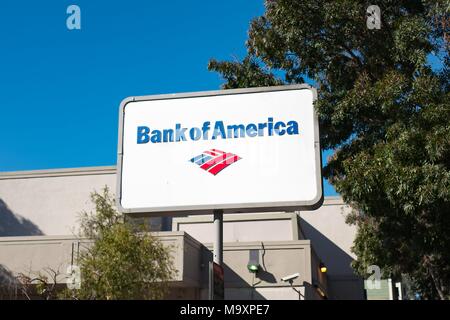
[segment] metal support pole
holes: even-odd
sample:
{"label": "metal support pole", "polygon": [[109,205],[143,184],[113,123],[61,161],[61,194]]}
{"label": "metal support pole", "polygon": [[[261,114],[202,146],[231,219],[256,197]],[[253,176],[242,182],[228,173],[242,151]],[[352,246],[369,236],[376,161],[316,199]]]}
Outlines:
{"label": "metal support pole", "polygon": [[223,210],[215,210],[213,211],[214,215],[214,226],[215,234],[213,252],[213,261],[219,265],[222,266],[223,262]]}

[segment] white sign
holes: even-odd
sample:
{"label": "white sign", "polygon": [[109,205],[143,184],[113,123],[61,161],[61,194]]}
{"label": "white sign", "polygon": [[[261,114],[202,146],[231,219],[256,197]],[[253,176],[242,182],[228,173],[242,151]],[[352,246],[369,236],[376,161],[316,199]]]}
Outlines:
{"label": "white sign", "polygon": [[170,214],[199,214],[212,213],[212,209],[222,209],[226,212],[285,211],[316,209],[323,201],[318,121],[313,106],[316,95],[316,90],[306,85],[287,86],[230,90],[127,98],[121,103],[120,112],[118,157],[118,207],[123,212]]}

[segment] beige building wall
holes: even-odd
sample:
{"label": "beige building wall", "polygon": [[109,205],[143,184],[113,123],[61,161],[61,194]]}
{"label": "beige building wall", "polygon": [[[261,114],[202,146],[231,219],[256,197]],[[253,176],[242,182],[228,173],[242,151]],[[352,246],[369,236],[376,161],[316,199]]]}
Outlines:
{"label": "beige building wall", "polygon": [[[230,242],[261,241],[276,241],[299,240],[297,220],[295,213],[276,213],[231,214],[225,214],[223,222],[223,238],[225,243]],[[184,231],[192,235],[199,241],[203,243],[212,243],[214,239],[213,215],[196,215],[198,216],[181,217],[173,218],[172,223],[172,230],[180,231]]]}
{"label": "beige building wall", "polygon": [[85,210],[91,210],[90,193],[95,190],[100,191],[105,185],[110,187],[111,191],[115,193],[116,178],[115,167],[97,167],[93,168],[64,169],[23,172],[0,173],[0,236],[55,235],[73,235],[77,230],[79,212]]}
{"label": "beige building wall", "polygon": [[[27,237],[0,237],[0,279],[2,279],[7,275],[15,276],[13,275],[23,274],[32,278],[37,276],[40,273],[47,276],[57,274],[57,283],[65,284],[68,276],[67,269],[70,265],[77,265],[77,258],[81,252],[90,246],[92,242],[87,239],[80,239],[73,236],[29,236]],[[170,248],[173,261],[177,273],[172,280],[172,285],[178,287],[200,288],[202,279],[201,266],[203,259],[203,247],[200,243],[184,232],[158,232],[153,235],[158,237],[162,244]]]}
{"label": "beige building wall", "polygon": [[345,219],[352,209],[342,201],[341,197],[326,197],[323,205],[319,209],[312,211],[302,211],[300,214],[300,223],[302,231],[307,239],[310,239],[317,254],[327,267],[328,280],[331,297],[337,299],[364,299],[364,286],[363,281],[360,277],[356,276],[351,267],[351,262],[357,257],[350,251],[356,234],[356,227],[346,224]]}
{"label": "beige building wall", "polygon": [[[287,299],[302,300],[319,299],[313,286],[312,275],[312,269],[311,244],[309,240],[298,240],[296,241],[238,242],[224,243],[224,251],[223,255],[225,279],[225,294],[227,299],[252,299],[256,300],[269,299]],[[261,270],[256,274],[250,273],[247,268],[250,250],[258,250]],[[292,286],[288,283],[281,280],[281,278],[295,273],[299,273],[299,277],[293,280]],[[212,244],[209,243],[205,246],[212,251]],[[326,291],[326,282],[321,285]]]}
{"label": "beige building wall", "polygon": [[[58,247],[54,251],[57,256],[65,257],[62,253],[56,254],[65,244],[58,245],[56,239],[61,236],[72,236],[76,231],[79,213],[84,210],[91,211],[90,193],[95,190],[100,191],[105,185],[110,187],[112,194],[116,189],[116,167],[96,167],[92,168],[64,169],[23,172],[0,173],[0,237],[45,235],[50,236],[52,243]],[[323,261],[328,268],[329,293],[331,298],[346,299],[363,299],[363,283],[352,271],[350,264],[354,257],[350,250],[356,231],[355,227],[345,224],[345,218],[351,209],[338,197],[326,198],[322,207],[312,212],[282,213],[229,214],[224,216],[224,240],[227,248],[238,243],[242,245],[253,242],[270,243],[301,240],[306,239],[311,240],[311,245],[318,262]],[[162,229],[188,234],[199,243],[209,248],[213,239],[212,216],[193,216],[182,218],[174,218],[171,226],[161,222]],[[244,280],[247,285],[237,288],[229,287],[230,296],[245,297],[249,292],[248,281]],[[255,289],[265,297],[275,297],[282,293],[270,287],[262,286]],[[226,248],[224,255],[231,265],[236,262],[232,259],[238,259],[241,266],[246,258],[241,260],[239,250],[230,255]],[[36,254],[43,248],[33,242],[34,249],[23,248],[23,255]],[[183,255],[187,263],[197,264],[195,255]],[[281,267],[290,256],[276,258]],[[280,274],[286,275],[291,270],[281,270]],[[288,290],[283,296],[293,295],[292,290]]]}
{"label": "beige building wall", "polygon": [[[351,249],[356,232],[356,228],[345,223],[346,216],[351,212],[351,208],[344,203],[340,197],[326,197],[322,207],[313,211],[308,211],[284,213],[224,214],[224,242],[263,241],[293,241],[301,239],[311,240],[312,247],[319,261],[323,262],[327,268],[327,278],[330,297],[334,299],[364,299],[364,287],[363,280],[354,273],[351,264],[355,257]],[[194,216],[173,218],[172,230],[187,232],[202,243],[209,245],[214,239],[213,219],[211,215]]]}
{"label": "beige building wall", "polygon": [[[312,262],[310,241],[306,240],[296,241],[252,242],[229,243],[224,246],[225,295],[227,299],[290,299],[299,300],[320,298],[313,287]],[[12,284],[15,276],[21,273],[32,278],[40,274],[52,277],[54,271],[57,276],[57,284],[65,284],[68,278],[67,268],[72,264],[76,265],[79,252],[85,249],[92,243],[88,240],[81,240],[71,236],[32,236],[30,237],[0,237],[0,282],[3,286],[8,279]],[[205,246],[184,232],[159,232],[155,234],[162,242],[166,246],[170,248],[177,273],[171,282],[171,293],[170,298],[179,299],[206,299],[208,290],[208,263],[211,259],[211,245]],[[259,250],[261,254],[261,272],[256,276],[247,270],[249,250]],[[280,281],[282,277],[299,271],[300,276],[294,280],[292,286],[286,282]],[[326,289],[326,282],[322,282],[322,288]]]}

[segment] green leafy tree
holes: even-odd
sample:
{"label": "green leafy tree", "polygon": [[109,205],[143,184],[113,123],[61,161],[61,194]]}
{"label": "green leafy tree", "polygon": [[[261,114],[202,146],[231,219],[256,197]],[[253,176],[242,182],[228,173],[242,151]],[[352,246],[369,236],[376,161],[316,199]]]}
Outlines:
{"label": "green leafy tree", "polygon": [[162,299],[168,291],[168,282],[175,274],[169,247],[165,247],[158,239],[145,230],[136,230],[136,226],[126,221],[125,217],[115,210],[114,203],[106,186],[101,193],[93,192],[91,198],[95,206],[95,212],[91,213],[86,212],[82,213],[80,221],[81,236],[94,241],[83,249],[77,262],[81,272],[81,289],[66,290],[63,294],[64,298],[88,299]]}
{"label": "green leafy tree", "polygon": [[[358,230],[353,249],[357,256],[354,267],[361,275],[365,275],[368,265],[379,265],[386,276],[399,277],[406,273],[422,296],[429,299],[448,299],[450,294],[450,132],[448,29],[449,25],[449,1],[361,1],[267,0],[265,13],[251,22],[247,44],[248,54],[242,61],[222,62],[213,59],[209,63],[209,69],[220,73],[225,80],[224,89],[232,88],[300,83],[311,80],[318,88],[319,97],[316,107],[320,121],[322,148],[335,150],[324,169],[324,174],[346,201],[355,209],[347,222],[357,224]],[[381,8],[381,29],[369,29],[366,25],[366,9],[373,3]],[[441,62],[435,67],[430,66],[428,58],[432,55]]]}

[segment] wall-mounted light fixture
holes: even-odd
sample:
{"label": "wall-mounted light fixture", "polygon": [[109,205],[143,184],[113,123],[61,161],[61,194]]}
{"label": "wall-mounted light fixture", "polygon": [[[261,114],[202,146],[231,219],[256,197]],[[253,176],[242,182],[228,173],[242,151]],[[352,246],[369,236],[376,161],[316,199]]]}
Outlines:
{"label": "wall-mounted light fixture", "polygon": [[259,250],[255,249],[251,249],[250,251],[249,249],[249,261],[247,265],[248,270],[252,273],[256,273],[258,272],[260,268],[259,257]]}
{"label": "wall-mounted light fixture", "polygon": [[326,273],[327,271],[327,267],[322,263],[321,262],[319,266],[321,273]]}

